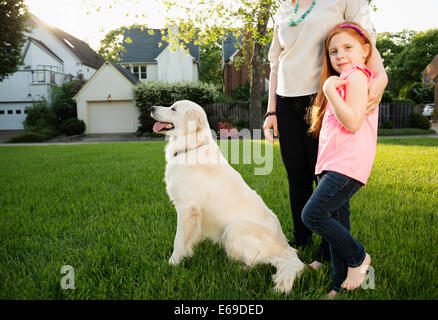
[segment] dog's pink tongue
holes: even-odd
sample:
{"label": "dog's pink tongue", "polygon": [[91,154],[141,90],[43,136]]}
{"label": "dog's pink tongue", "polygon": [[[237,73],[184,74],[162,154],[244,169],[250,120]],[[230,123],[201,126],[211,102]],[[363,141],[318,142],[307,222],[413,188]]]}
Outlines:
{"label": "dog's pink tongue", "polygon": [[157,133],[163,129],[166,125],[166,123],[160,122],[156,122],[153,127],[153,131]]}

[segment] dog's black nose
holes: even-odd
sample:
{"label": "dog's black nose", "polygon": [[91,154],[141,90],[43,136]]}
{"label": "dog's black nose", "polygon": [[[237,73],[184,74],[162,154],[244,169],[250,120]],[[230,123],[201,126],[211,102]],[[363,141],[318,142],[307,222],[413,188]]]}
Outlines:
{"label": "dog's black nose", "polygon": [[152,106],[151,108],[151,112],[155,112],[155,106]]}

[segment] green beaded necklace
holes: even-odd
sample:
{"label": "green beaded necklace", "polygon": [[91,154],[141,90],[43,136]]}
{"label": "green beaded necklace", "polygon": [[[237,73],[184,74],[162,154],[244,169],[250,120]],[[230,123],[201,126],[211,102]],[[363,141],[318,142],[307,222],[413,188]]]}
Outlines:
{"label": "green beaded necklace", "polygon": [[289,23],[291,27],[295,26],[302,22],[305,18],[312,10],[316,2],[316,0],[314,0],[310,6],[305,12],[297,21],[293,21],[293,19],[295,16],[298,10],[299,6],[299,0],[297,0],[297,2],[295,6],[294,11],[289,20]]}

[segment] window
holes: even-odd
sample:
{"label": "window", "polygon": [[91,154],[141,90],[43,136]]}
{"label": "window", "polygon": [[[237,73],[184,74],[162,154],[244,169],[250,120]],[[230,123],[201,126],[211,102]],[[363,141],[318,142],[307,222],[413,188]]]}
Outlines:
{"label": "window", "polygon": [[22,110],[16,110],[16,114],[21,114],[22,112]]}
{"label": "window", "polygon": [[134,66],[133,69],[133,73],[136,78],[139,79],[139,68],[138,66]]}
{"label": "window", "polygon": [[147,67],[145,66],[133,66],[132,68],[132,72],[137,79],[142,80],[146,80],[147,78]]}
{"label": "window", "polygon": [[8,110],[8,114],[13,114],[13,110]]}
{"label": "window", "polygon": [[430,76],[429,74],[426,74],[425,81],[426,84],[429,84]]}
{"label": "window", "polygon": [[140,74],[140,79],[145,79],[147,78],[146,67],[147,66],[141,66],[140,69],[141,73]]}
{"label": "window", "polygon": [[4,110],[0,110],[0,115],[6,114],[5,113],[5,111]]}

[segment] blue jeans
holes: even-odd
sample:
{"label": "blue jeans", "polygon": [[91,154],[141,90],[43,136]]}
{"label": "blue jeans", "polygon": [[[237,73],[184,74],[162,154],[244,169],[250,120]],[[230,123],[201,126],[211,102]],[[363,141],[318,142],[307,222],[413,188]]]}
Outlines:
{"label": "blue jeans", "polygon": [[350,233],[350,207],[349,200],[359,189],[363,184],[356,180],[336,172],[330,171],[326,171],[318,175],[318,183],[317,187],[302,211],[302,221],[311,231],[321,236],[329,245],[333,270],[333,290],[339,291],[341,286],[347,275],[348,267],[356,267],[360,266],[365,258],[365,251],[362,246]]}

